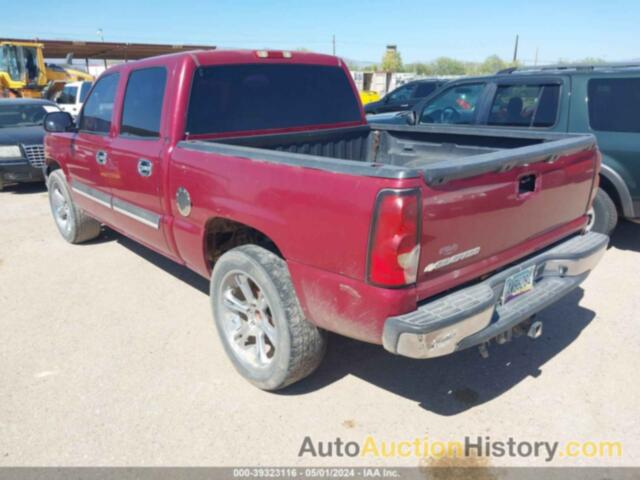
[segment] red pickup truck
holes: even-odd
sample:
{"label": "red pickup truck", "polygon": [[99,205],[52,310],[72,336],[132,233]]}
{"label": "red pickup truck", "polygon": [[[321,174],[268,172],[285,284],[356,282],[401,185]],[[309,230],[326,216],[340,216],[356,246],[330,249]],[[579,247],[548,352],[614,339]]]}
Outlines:
{"label": "red pickup truck", "polygon": [[[97,238],[104,224],[211,279],[211,309],[225,349],[238,371],[259,388],[274,390],[304,378],[318,366],[325,352],[326,330],[381,345],[390,352],[415,358],[438,357],[497,338],[500,344],[529,323],[532,316],[580,284],[601,258],[609,241],[605,235],[585,232],[586,216],[596,190],[600,157],[593,136],[435,126],[413,127],[368,124],[346,65],[337,57],[299,52],[265,51],[195,51],[122,64],[108,69],[96,82],[76,123],[63,111],[46,116],[46,166],[51,210],[62,237],[74,244]],[[532,337],[539,331],[539,324],[532,324]]]}

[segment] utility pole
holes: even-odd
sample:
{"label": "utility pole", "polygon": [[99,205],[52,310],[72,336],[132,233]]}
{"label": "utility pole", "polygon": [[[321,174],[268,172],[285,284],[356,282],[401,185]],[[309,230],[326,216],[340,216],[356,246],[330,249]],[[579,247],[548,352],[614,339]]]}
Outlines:
{"label": "utility pole", "polygon": [[[104,43],[103,29],[101,28],[100,27],[97,31],[97,33],[103,43]],[[105,70],[108,68],[107,63],[107,59],[105,58],[103,59],[104,63]]]}
{"label": "utility pole", "polygon": [[517,61],[518,49],[519,38],[519,35],[517,34],[515,38],[515,42],[513,58],[513,61],[514,65]]}
{"label": "utility pole", "polygon": [[334,33],[332,36],[332,48],[333,56],[337,55],[336,54],[336,38]]}

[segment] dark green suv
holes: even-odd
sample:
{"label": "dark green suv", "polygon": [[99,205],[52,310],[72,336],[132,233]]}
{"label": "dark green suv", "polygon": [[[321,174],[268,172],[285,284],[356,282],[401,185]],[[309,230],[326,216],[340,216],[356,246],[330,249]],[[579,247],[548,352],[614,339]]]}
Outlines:
{"label": "dark green suv", "polygon": [[511,128],[531,128],[562,132],[589,132],[596,136],[602,155],[602,167],[600,177],[600,188],[594,201],[591,227],[596,231],[609,234],[614,228],[619,216],[640,223],[640,64],[626,65],[583,65],[509,69],[492,76],[467,78],[454,81],[416,105],[410,112],[393,116],[372,116],[367,119],[372,123],[464,124]]}

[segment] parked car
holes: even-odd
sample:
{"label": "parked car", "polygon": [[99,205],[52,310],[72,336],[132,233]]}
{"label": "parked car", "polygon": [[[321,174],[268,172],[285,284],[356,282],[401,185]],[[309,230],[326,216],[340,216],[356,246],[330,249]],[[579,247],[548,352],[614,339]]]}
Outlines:
{"label": "parked car", "polygon": [[44,137],[43,121],[47,112],[59,111],[56,104],[47,100],[18,98],[20,99],[0,99],[0,191],[6,184],[43,181],[44,153],[43,141]]}
{"label": "parked car", "polygon": [[69,113],[75,117],[81,109],[85,99],[92,86],[93,82],[87,81],[80,81],[78,82],[72,82],[65,85],[56,100],[56,102],[61,110]]}
{"label": "parked car", "polygon": [[418,102],[422,99],[430,95],[447,82],[435,79],[426,79],[409,82],[397,88],[386,95],[380,100],[375,102],[367,103],[364,108],[366,114],[376,114],[388,112],[406,111],[412,108]]}
{"label": "parked car", "polygon": [[608,236],[585,231],[600,158],[593,136],[524,131],[478,130],[450,127],[368,126],[348,69],[336,57],[302,52],[215,50],[151,58],[110,67],[96,82],[75,124],[68,112],[49,114],[45,121],[49,197],[54,220],[65,241],[78,244],[99,236],[103,223],[210,279],[211,308],[225,350],[238,372],[260,388],[274,390],[309,376],[324,356],[327,330],[384,346],[391,353],[417,358],[432,358],[486,343],[494,337],[507,342],[514,327],[538,337],[542,327],[530,317],[576,288],[597,264],[608,244]]}
{"label": "parked car", "polygon": [[413,124],[446,124],[516,128],[529,128],[541,131],[591,133],[595,135],[603,158],[599,179],[600,185],[591,214],[591,225],[594,230],[608,234],[612,232],[620,217],[640,223],[640,64],[634,65],[609,65],[555,66],[506,70],[494,76],[461,79],[450,84],[438,94],[416,105],[410,114],[369,117],[371,123]]}

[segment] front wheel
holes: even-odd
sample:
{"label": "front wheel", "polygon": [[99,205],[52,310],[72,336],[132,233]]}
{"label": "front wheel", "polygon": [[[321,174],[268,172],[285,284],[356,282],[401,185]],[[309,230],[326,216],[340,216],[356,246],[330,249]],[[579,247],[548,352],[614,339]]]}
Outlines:
{"label": "front wheel", "polygon": [[81,243],[95,238],[99,236],[101,231],[101,226],[98,221],[90,217],[81,209],[75,205],[71,196],[64,174],[62,170],[55,170],[48,176],[47,183],[50,207],[58,230],[66,241],[73,244]]}
{"label": "front wheel", "polygon": [[264,390],[275,390],[283,388],[311,374],[320,364],[326,349],[326,334],[305,319],[296,296],[285,260],[257,245],[244,245],[231,250],[223,255],[217,262],[213,271],[210,288],[213,316],[225,350],[237,371],[251,383]]}

